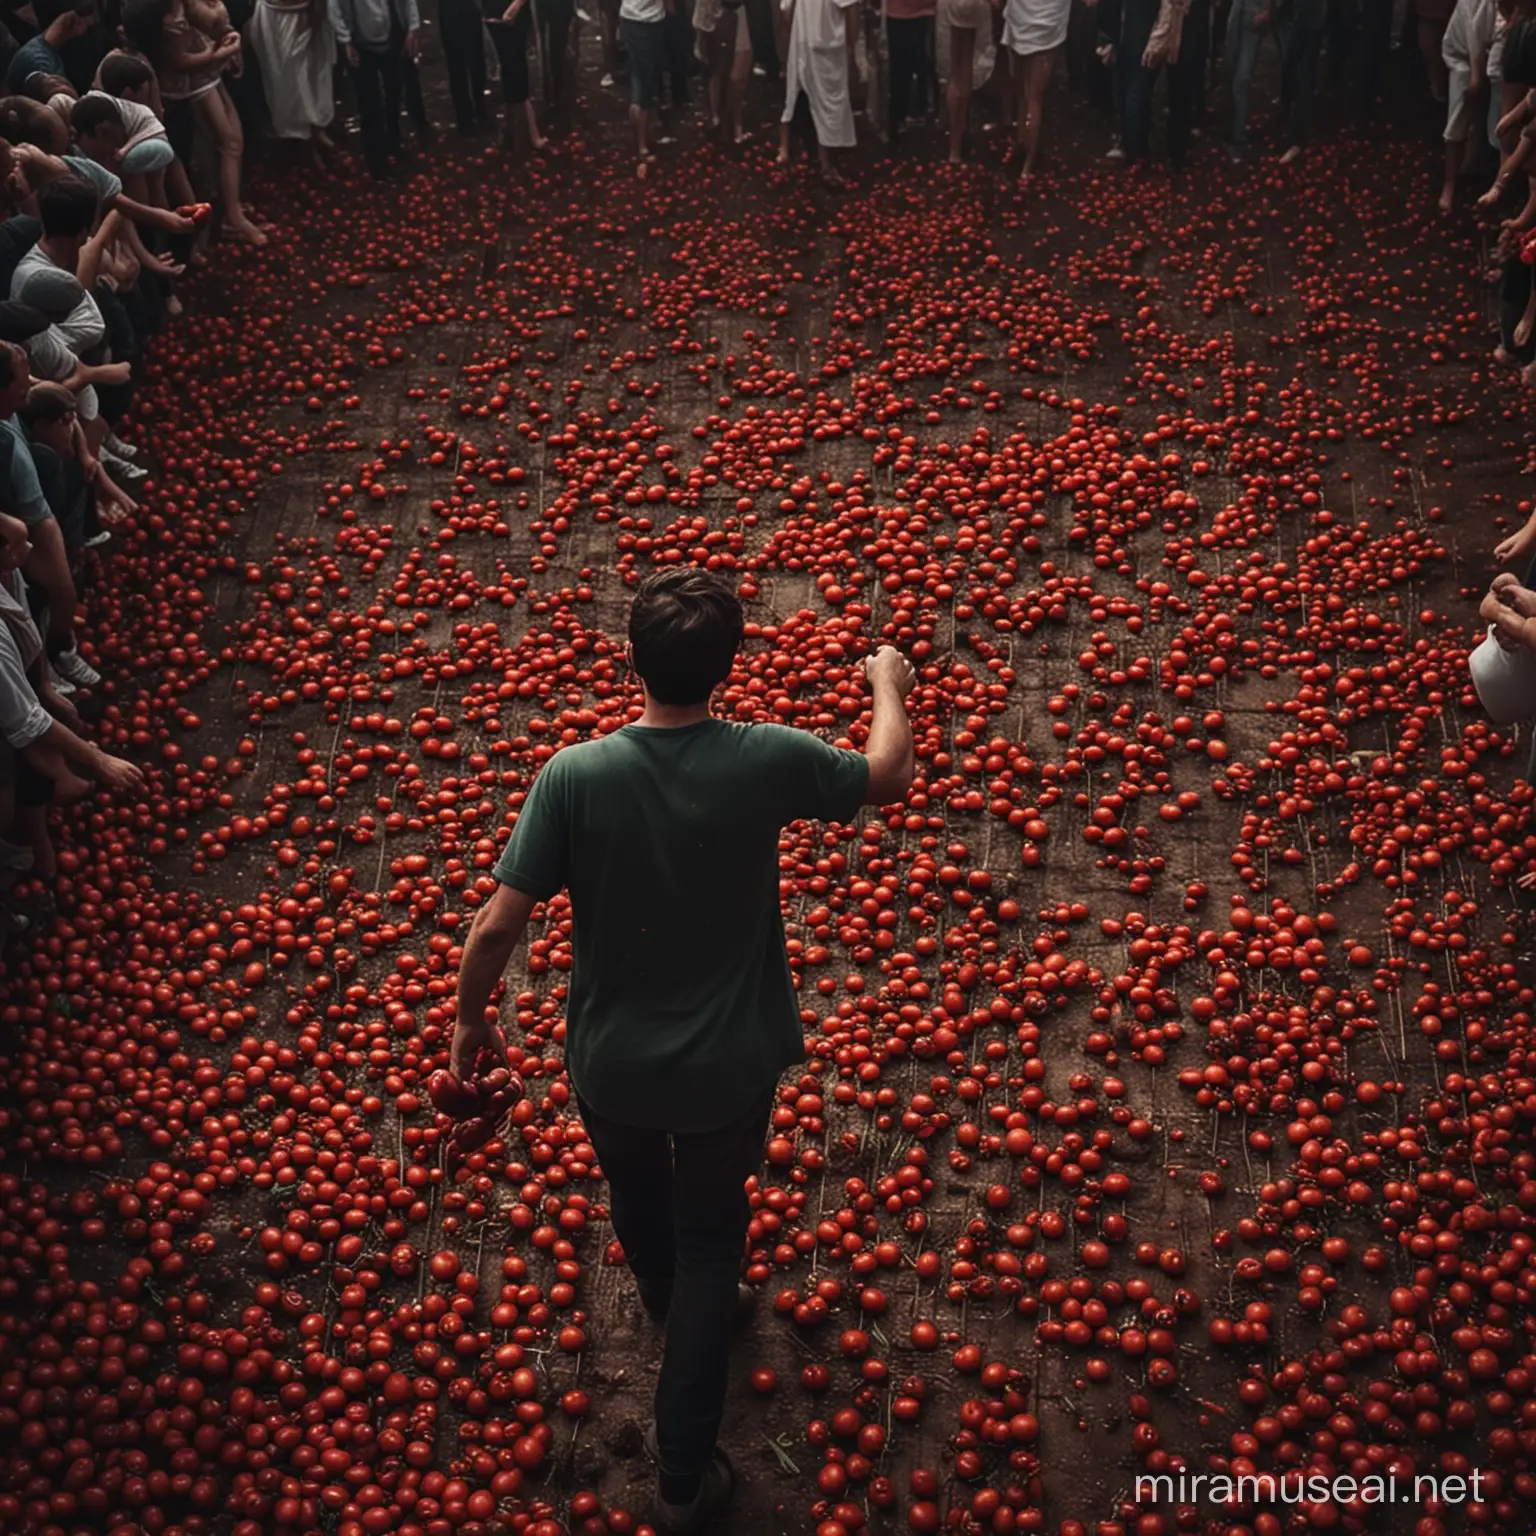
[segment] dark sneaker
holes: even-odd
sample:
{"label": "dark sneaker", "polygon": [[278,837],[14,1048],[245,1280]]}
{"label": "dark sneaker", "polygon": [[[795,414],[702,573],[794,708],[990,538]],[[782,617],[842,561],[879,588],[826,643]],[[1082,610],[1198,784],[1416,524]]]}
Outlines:
{"label": "dark sneaker", "polygon": [[[717,1447],[711,1462],[705,1471],[699,1493],[691,1503],[686,1505],[669,1504],[658,1496],[654,1504],[653,1523],[660,1536],[693,1536],[707,1529],[728,1508],[734,1489],[734,1473],[724,1452]],[[655,1425],[646,1432],[646,1448],[655,1454]]]}

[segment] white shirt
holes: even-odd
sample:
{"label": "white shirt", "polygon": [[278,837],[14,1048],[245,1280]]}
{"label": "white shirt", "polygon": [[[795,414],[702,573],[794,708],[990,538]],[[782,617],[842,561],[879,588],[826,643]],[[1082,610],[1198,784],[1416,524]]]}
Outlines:
{"label": "white shirt", "polygon": [[392,19],[398,22],[405,33],[417,32],[421,26],[417,0],[328,0],[328,14],[332,30],[341,45],[355,44],[377,49],[383,48],[390,40]]}
{"label": "white shirt", "polygon": [[1442,56],[1448,66],[1483,66],[1493,40],[1497,15],[1495,0],[1459,0],[1443,35]]}
{"label": "white shirt", "polygon": [[619,13],[621,19],[644,23],[662,22],[665,18],[665,7],[664,0],[622,0]]}
{"label": "white shirt", "polygon": [[[52,718],[42,706],[26,675],[25,665],[10,623],[0,617],[0,733],[13,749],[20,750],[45,736],[52,727]],[[19,602],[7,589],[7,608]]]}

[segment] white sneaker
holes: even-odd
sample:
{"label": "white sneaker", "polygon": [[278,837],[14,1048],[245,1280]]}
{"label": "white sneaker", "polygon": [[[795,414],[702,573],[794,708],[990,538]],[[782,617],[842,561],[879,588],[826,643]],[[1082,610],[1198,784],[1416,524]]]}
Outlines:
{"label": "white sneaker", "polygon": [[61,695],[67,697],[74,695],[77,691],[75,685],[59,675],[55,674],[53,682],[54,689]]}
{"label": "white sneaker", "polygon": [[95,548],[104,545],[110,541],[112,537],[111,531],[107,529],[100,529],[95,533],[89,536],[84,542],[84,548]]}
{"label": "white sneaker", "polygon": [[1118,142],[1113,144],[1106,154],[1105,159],[1112,163],[1120,163],[1126,159],[1126,152]]}
{"label": "white sneaker", "polygon": [[109,431],[104,440],[103,446],[111,453],[120,458],[134,459],[140,450],[135,446],[124,442],[113,432]]}
{"label": "white sneaker", "polygon": [[114,479],[140,480],[146,477],[148,472],[143,468],[104,449],[100,456],[112,474]]}
{"label": "white sneaker", "polygon": [[1300,145],[1292,145],[1279,157],[1279,165],[1288,166],[1300,158],[1303,152]]}
{"label": "white sneaker", "polygon": [[615,77],[610,73],[604,73],[600,79],[600,86],[605,89],[610,89],[614,87],[615,83]]}
{"label": "white sneaker", "polygon": [[58,655],[53,661],[53,670],[58,677],[78,687],[91,688],[101,683],[101,675],[80,656],[77,648],[72,647]]}

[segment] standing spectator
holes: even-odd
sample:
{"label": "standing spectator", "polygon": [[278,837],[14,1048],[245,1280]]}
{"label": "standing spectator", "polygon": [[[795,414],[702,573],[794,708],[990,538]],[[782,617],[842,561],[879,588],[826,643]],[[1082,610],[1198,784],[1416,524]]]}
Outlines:
{"label": "standing spectator", "polygon": [[949,78],[945,82],[945,106],[949,119],[949,164],[957,166],[965,155],[965,132],[971,117],[971,96],[978,64],[992,47],[992,0],[938,0],[938,25],[945,27],[949,43]]}
{"label": "standing spectator", "polygon": [[656,158],[649,146],[648,135],[652,120],[660,107],[665,64],[667,16],[673,11],[674,0],[622,0],[619,13],[620,33],[629,59],[630,81],[629,116],[635,132],[637,147],[637,177],[646,179]]}
{"label": "standing spectator", "polygon": [[124,31],[156,68],[161,94],[167,106],[167,130],[182,164],[191,164],[193,124],[200,123],[212,137],[217,148],[224,229],[235,238],[257,245],[266,244],[266,235],[247,215],[240,196],[244,140],[239,118],[222,78],[225,67],[240,56],[240,37],[232,31],[222,32],[217,42],[209,35],[223,10],[189,12],[184,0],[138,0],[124,11]]}
{"label": "standing spectator", "polygon": [[1454,207],[1457,180],[1468,167],[1469,153],[1480,150],[1484,115],[1480,107],[1498,15],[1494,0],[1459,0],[1445,30],[1442,43],[1442,56],[1447,72],[1448,92],[1443,175],[1438,207],[1442,215],[1448,215]]}
{"label": "standing spectator", "polygon": [[485,122],[486,63],[484,49],[485,29],[478,0],[438,0],[438,25],[458,134],[467,138],[479,132]]}
{"label": "standing spectator", "polygon": [[1287,147],[1280,157],[1280,164],[1289,165],[1299,158],[1310,138],[1322,49],[1327,29],[1327,0],[1281,0],[1276,12],[1282,59],[1282,97],[1290,104],[1287,116]]}
{"label": "standing spectator", "polygon": [[934,69],[932,47],[938,0],[886,0],[885,7],[890,77],[890,106],[888,128],[890,141],[894,144],[907,117],[925,114],[928,109],[928,87]]}
{"label": "standing spectator", "polygon": [[[692,24],[687,0],[672,0],[665,10],[663,29],[666,83],[670,86],[671,106],[679,115],[685,112],[689,102],[688,79],[691,58]],[[663,142],[670,141],[670,134]]]}
{"label": "standing spectator", "polygon": [[1263,42],[1273,29],[1275,0],[1232,0],[1228,34],[1228,48],[1231,64],[1231,99],[1232,119],[1229,151],[1234,161],[1242,159],[1248,148],[1247,130],[1250,108],[1250,93],[1252,78]]}
{"label": "standing spectator", "polygon": [[1360,99],[1361,121],[1366,124],[1373,119],[1381,97],[1383,79],[1392,50],[1394,0],[1360,0],[1358,28],[1356,36],[1360,62]]}
{"label": "standing spectator", "polygon": [[352,75],[357,100],[366,164],[375,179],[388,175],[390,160],[403,154],[399,116],[406,87],[406,73],[419,55],[420,18],[417,0],[327,0],[330,26],[341,46]]}
{"label": "standing spectator", "polygon": [[946,104],[948,127],[948,162],[959,165],[963,158],[965,134],[968,125],[971,99],[979,66],[991,50],[994,8],[990,0],[938,0],[937,20],[947,33],[949,68],[946,89]]}
{"label": "standing spectator", "polygon": [[336,42],[320,0],[258,0],[247,35],[259,62],[273,130],[277,138],[329,148],[331,143],[326,131],[334,119],[334,73]]}
{"label": "standing spectator", "polygon": [[694,24],[707,74],[706,88],[711,127],[719,132],[725,145],[739,145],[745,138],[743,111],[746,91],[752,71],[752,43],[748,12],[744,0],[698,0],[694,12]]}
{"label": "standing spectator", "polygon": [[528,49],[533,30],[533,0],[486,0],[486,28],[492,39],[499,61],[504,108],[503,141],[510,147],[524,147],[539,151],[545,147],[530,97]]}
{"label": "standing spectator", "polygon": [[790,157],[790,132],[803,95],[815,133],[822,176],[831,184],[841,184],[832,159],[832,150],[854,147],[856,140],[849,81],[856,75],[858,0],[782,0],[783,10],[791,16],[786,61],[786,99],[780,126],[779,165],[787,165]]}
{"label": "standing spectator", "polygon": [[1169,66],[1169,156],[1175,167],[1181,167],[1186,157],[1192,118],[1192,104],[1174,80],[1190,0],[1124,0],[1119,58],[1124,76],[1122,138],[1125,158],[1132,163],[1145,159],[1149,151],[1152,102],[1156,81],[1165,63]]}
{"label": "standing spectator", "polygon": [[1010,89],[1015,138],[1014,150],[1021,158],[1020,185],[1028,185],[1035,172],[1042,123],[1044,96],[1057,58],[1066,39],[1070,16],[1070,0],[1005,0],[1003,42],[1010,56]]}
{"label": "standing spectator", "polygon": [[1419,50],[1426,70],[1432,99],[1438,103],[1447,103],[1449,92],[1448,68],[1443,56],[1443,38],[1457,0],[1414,0]]}
{"label": "standing spectator", "polygon": [[543,81],[546,126],[553,129],[557,123],[563,126],[568,118],[570,105],[572,36],[576,15],[576,0],[537,0],[536,11],[545,77]]}

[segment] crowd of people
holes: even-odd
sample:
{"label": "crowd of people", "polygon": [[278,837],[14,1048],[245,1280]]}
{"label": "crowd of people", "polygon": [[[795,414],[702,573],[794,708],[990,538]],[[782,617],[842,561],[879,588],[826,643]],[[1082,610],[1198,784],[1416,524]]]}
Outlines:
{"label": "crowd of people", "polygon": [[[139,771],[90,746],[77,708],[101,683],[88,633],[81,648],[82,584],[115,523],[134,514],[140,454],[117,430],[129,417],[143,347],[180,310],[175,281],[218,238],[263,245],[269,232],[243,194],[247,142],[258,136],[323,159],[342,154],[332,139],[339,93],[355,107],[363,165],[385,178],[406,159],[401,118],[409,118],[420,148],[434,133],[422,86],[423,24],[415,0],[0,0],[0,199],[0,584],[0,705],[12,768],[0,774],[0,882],[54,871],[47,808],[86,795],[94,782],[132,788]],[[627,90],[637,174],[651,177],[686,115],[697,113],[728,150],[751,139],[749,105],[776,118],[779,161],[792,160],[798,136],[829,178],[861,130],[898,149],[924,118],[952,163],[980,153],[989,130],[1016,174],[1027,181],[1039,163],[1048,85],[1058,66],[1103,112],[1108,157],[1129,164],[1150,158],[1158,76],[1166,76],[1166,156],[1180,166],[1197,131],[1225,141],[1234,159],[1249,153],[1250,85],[1269,38],[1279,58],[1282,133],[1269,149],[1285,162],[1304,152],[1325,78],[1350,113],[1372,116],[1395,50],[1429,120],[1444,116],[1443,210],[1453,210],[1463,178],[1480,177],[1478,212],[1499,224],[1502,336],[1496,357],[1536,378],[1536,118],[1536,31],[1521,0],[878,0],[437,0],[426,53],[440,53],[458,133],[475,138],[496,124],[512,153],[541,153],[593,109],[595,92]],[[1536,556],[1536,521],[1499,551],[1517,565]],[[579,78],[580,38],[595,28],[596,79]],[[1225,125],[1214,106],[1225,79]],[[994,73],[1002,87],[980,100]]]}

